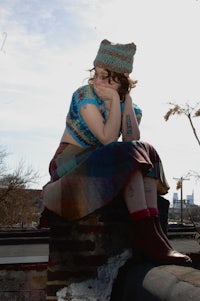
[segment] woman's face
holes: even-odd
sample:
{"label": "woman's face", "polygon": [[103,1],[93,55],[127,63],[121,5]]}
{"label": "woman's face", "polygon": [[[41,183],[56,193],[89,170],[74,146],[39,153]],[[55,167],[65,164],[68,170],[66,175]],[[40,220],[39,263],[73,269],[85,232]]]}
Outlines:
{"label": "woman's face", "polygon": [[109,77],[107,70],[104,69],[99,67],[95,67],[93,76],[93,80],[97,86],[99,83],[112,88],[116,90],[118,90],[120,86],[120,83],[116,82],[118,80],[114,81],[111,77]]}

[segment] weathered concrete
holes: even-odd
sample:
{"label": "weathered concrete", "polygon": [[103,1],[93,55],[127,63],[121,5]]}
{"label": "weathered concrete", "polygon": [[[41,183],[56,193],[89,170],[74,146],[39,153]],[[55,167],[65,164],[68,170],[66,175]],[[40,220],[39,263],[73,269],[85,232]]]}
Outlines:
{"label": "weathered concrete", "polygon": [[171,301],[190,301],[188,300],[196,301],[200,301],[200,271],[189,267],[177,266],[172,265],[168,266],[162,266],[156,267],[150,270],[146,275],[143,281],[143,285],[144,289],[148,290],[152,295],[157,297],[162,300]]}
{"label": "weathered concrete", "polygon": [[191,267],[187,267],[175,265],[156,266],[156,267],[148,263],[135,264],[134,262],[128,261],[119,271],[118,277],[114,284],[112,295],[110,301],[181,301],[200,301],[200,271]]}
{"label": "weathered concrete", "polygon": [[38,263],[38,262],[43,263],[41,262],[47,263],[48,261],[49,249],[49,245],[47,244],[25,244],[17,245],[19,244],[13,245],[8,245],[4,244],[6,245],[0,245],[0,265],[4,264],[31,263],[35,262]]}
{"label": "weathered concrete", "polygon": [[117,277],[118,271],[120,267],[124,265],[131,256],[132,255],[131,250],[127,250],[122,253],[115,256],[109,258],[107,262],[103,265],[97,268],[97,273],[96,277],[91,278],[83,280],[79,282],[73,282],[57,292],[57,296],[59,301],[67,300],[67,296],[72,301],[78,301],[76,300],[83,301],[103,301],[110,300],[113,284],[114,281]]}

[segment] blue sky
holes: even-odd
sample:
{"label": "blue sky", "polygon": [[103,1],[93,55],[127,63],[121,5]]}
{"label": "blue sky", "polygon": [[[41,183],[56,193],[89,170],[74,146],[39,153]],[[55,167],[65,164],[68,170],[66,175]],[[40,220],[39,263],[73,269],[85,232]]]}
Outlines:
{"label": "blue sky", "polygon": [[[171,201],[176,188],[174,177],[178,178],[184,176],[190,169],[199,172],[199,148],[188,122],[184,117],[173,117],[166,123],[163,117],[169,107],[168,102],[175,102],[179,104],[189,103],[193,105],[200,101],[200,90],[199,86],[200,70],[200,61],[199,57],[200,49],[199,37],[200,19],[200,0],[194,0],[112,0],[108,1],[104,0],[0,0],[0,145],[4,145],[10,154],[7,159],[9,166],[14,169],[18,163],[22,159],[40,173],[40,179],[36,187],[40,188],[49,180],[48,169],[48,164],[58,145],[65,126],[65,119],[74,89],[86,83],[88,75],[87,71],[92,65],[101,40],[106,38],[114,42],[128,43],[133,41],[137,46],[132,77],[138,80],[137,86],[132,92],[133,101],[143,109],[143,117],[141,125],[141,133],[142,139],[152,143],[160,154],[171,189],[166,197]],[[190,194],[194,191],[196,203],[200,203],[200,186],[193,179],[184,182],[183,195]],[[199,134],[199,120],[195,119],[195,126]]]}

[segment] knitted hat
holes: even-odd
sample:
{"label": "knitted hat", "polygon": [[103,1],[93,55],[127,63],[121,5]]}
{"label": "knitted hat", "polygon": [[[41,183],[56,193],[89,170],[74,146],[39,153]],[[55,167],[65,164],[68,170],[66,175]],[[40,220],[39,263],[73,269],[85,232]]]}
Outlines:
{"label": "knitted hat", "polygon": [[128,73],[128,74],[132,72],[133,64],[133,57],[135,53],[136,49],[136,45],[134,43],[126,44],[118,44],[120,43],[115,44],[105,39],[101,42],[101,43],[96,57],[94,61],[94,67],[99,67],[113,71],[119,73]]}

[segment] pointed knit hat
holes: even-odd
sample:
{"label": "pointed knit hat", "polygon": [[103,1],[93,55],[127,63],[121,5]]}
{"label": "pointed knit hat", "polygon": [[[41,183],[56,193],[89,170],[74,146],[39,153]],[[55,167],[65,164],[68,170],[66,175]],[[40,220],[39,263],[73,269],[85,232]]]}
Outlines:
{"label": "pointed knit hat", "polygon": [[94,67],[99,67],[113,71],[119,73],[126,73],[130,74],[132,72],[133,64],[133,57],[136,51],[136,45],[133,43],[125,44],[121,44],[117,43],[115,44],[105,39],[101,42],[101,43],[96,57],[94,61]]}

